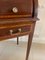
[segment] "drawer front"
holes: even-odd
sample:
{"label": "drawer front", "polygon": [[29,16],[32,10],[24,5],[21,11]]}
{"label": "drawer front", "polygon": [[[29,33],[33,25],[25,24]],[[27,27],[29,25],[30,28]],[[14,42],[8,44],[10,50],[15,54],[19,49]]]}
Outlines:
{"label": "drawer front", "polygon": [[0,0],[0,14],[3,14],[1,15],[6,14],[6,15],[9,14],[17,14],[15,15],[20,14],[30,14],[31,13],[32,15],[33,7],[33,0]]}
{"label": "drawer front", "polygon": [[0,32],[0,37],[5,36],[16,34],[20,33],[21,35],[21,33],[30,32],[30,30],[31,26],[25,26],[16,28],[8,29],[1,29]]}

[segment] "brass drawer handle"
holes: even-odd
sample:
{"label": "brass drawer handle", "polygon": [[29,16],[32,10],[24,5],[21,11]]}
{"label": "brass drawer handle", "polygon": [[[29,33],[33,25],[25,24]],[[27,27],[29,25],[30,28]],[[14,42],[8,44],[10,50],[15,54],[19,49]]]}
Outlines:
{"label": "brass drawer handle", "polygon": [[9,30],[11,35],[13,34],[13,30]]}
{"label": "brass drawer handle", "polygon": [[18,30],[20,33],[22,31],[20,27]]}
{"label": "brass drawer handle", "polygon": [[19,29],[15,30],[17,31],[13,30],[9,30],[10,34],[11,35],[15,33],[21,32],[22,31],[20,27]]}
{"label": "brass drawer handle", "polygon": [[15,13],[19,12],[18,11],[18,8],[17,7],[13,7],[12,11]]}

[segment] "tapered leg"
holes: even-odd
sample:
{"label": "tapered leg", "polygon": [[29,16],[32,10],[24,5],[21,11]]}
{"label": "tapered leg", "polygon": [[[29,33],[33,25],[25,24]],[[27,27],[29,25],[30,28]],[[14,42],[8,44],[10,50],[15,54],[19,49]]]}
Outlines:
{"label": "tapered leg", "polygon": [[19,38],[17,36],[17,46],[19,43]]}
{"label": "tapered leg", "polygon": [[32,42],[33,35],[34,31],[35,24],[33,24],[31,30],[32,30],[31,34],[29,34],[28,44],[27,49],[26,60],[28,60],[30,50]]}

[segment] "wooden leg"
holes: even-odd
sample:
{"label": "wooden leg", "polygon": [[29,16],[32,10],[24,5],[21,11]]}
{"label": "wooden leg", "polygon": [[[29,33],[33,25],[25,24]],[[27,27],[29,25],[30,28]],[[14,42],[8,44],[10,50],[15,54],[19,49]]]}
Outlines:
{"label": "wooden leg", "polygon": [[34,28],[35,24],[33,24],[32,29],[30,30],[32,30],[31,34],[29,34],[28,44],[27,49],[26,60],[28,60],[30,50],[32,42],[33,35],[34,31]]}
{"label": "wooden leg", "polygon": [[17,46],[19,43],[19,38],[17,36]]}
{"label": "wooden leg", "polygon": [[28,60],[28,58],[31,46],[32,41],[31,38],[32,38],[29,34],[29,37],[27,49],[26,60]]}

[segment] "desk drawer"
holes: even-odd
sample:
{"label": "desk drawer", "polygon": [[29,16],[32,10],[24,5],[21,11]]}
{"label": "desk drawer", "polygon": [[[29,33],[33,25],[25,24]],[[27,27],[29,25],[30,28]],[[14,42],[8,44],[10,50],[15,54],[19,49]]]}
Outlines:
{"label": "desk drawer", "polygon": [[25,26],[24,27],[20,27],[9,29],[11,28],[7,29],[1,29],[0,32],[0,36],[13,34],[19,33],[26,32],[30,31],[30,27],[28,26],[29,27]]}
{"label": "desk drawer", "polygon": [[29,34],[31,31],[30,30],[31,26],[25,26],[16,28],[8,29],[1,29],[0,32],[0,39],[6,39],[4,38],[8,39],[6,38],[11,38],[23,35]]}

